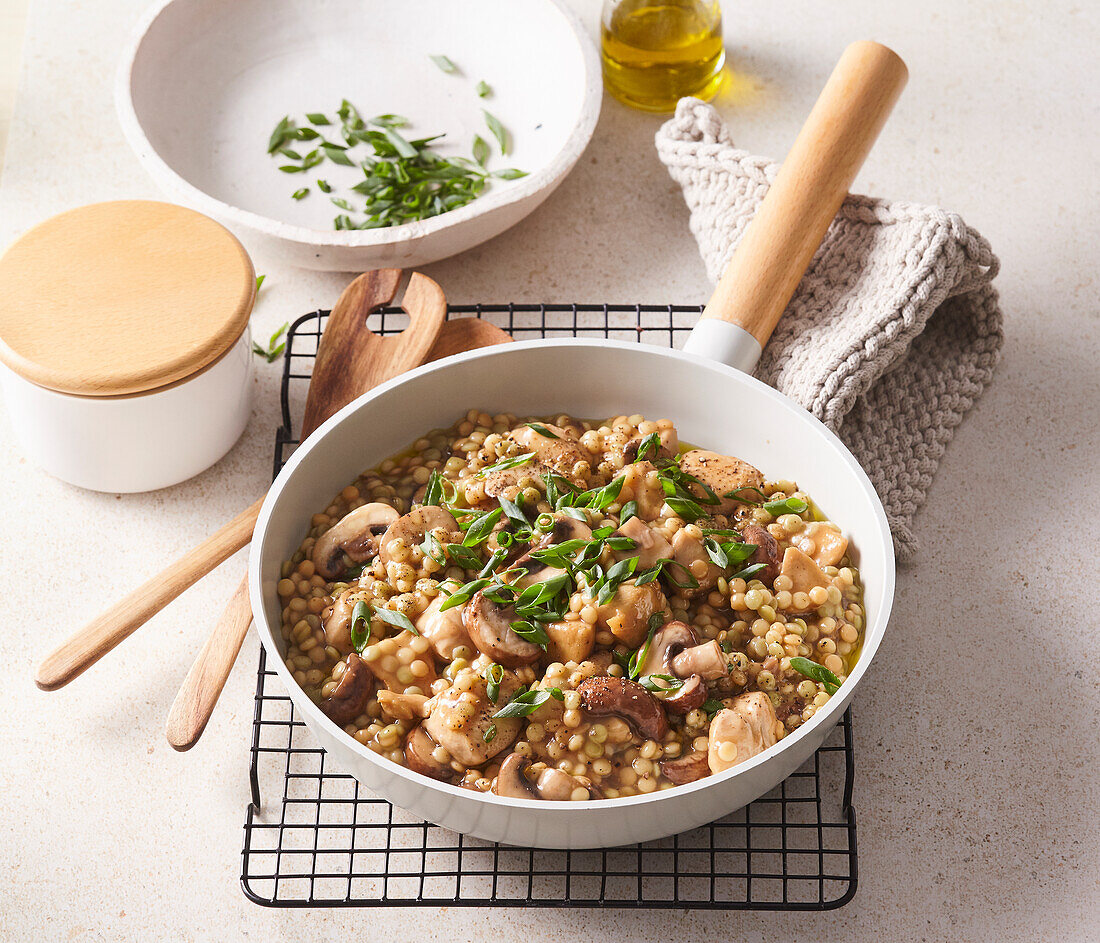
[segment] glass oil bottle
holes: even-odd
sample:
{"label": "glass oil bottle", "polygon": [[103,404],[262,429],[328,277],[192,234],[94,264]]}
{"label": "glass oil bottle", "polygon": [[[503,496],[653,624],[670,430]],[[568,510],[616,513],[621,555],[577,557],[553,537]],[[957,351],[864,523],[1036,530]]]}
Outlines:
{"label": "glass oil bottle", "polygon": [[694,96],[705,100],[714,96],[722,83],[724,58],[719,0],[604,0],[601,24],[601,50],[605,88],[617,99],[633,107],[652,112],[671,112],[681,97]]}

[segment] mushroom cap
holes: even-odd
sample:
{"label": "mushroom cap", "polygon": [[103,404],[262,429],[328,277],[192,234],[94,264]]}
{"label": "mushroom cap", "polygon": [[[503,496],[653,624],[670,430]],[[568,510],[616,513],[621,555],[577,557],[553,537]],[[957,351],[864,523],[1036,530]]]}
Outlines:
{"label": "mushroom cap", "polygon": [[384,565],[392,561],[387,550],[391,542],[399,538],[409,547],[420,544],[429,531],[441,529],[450,534],[458,533],[460,530],[454,516],[446,509],[432,505],[426,505],[414,509],[408,513],[399,517],[391,523],[381,538],[379,555]]}
{"label": "mushroom cap", "polygon": [[672,760],[665,760],[660,762],[660,768],[663,775],[676,785],[680,785],[696,781],[710,774],[707,751],[694,751]]}
{"label": "mushroom cap", "polygon": [[320,707],[329,718],[342,727],[350,723],[367,710],[367,706],[374,689],[375,678],[365,662],[354,652],[347,655],[346,668],[330,696],[321,700]]}
{"label": "mushroom cap", "polygon": [[666,710],[679,715],[685,715],[691,711],[701,707],[707,698],[707,690],[706,685],[701,676],[693,673],[672,696],[663,699],[663,703]]}
{"label": "mushroom cap", "polygon": [[627,679],[616,677],[601,676],[586,679],[575,689],[580,692],[584,709],[595,716],[613,714],[628,722],[643,737],[659,741],[667,734],[668,724],[664,709],[659,700],[641,685]]}
{"label": "mushroom cap", "polygon": [[765,563],[765,569],[758,572],[756,578],[769,585],[773,584],[780,571],[780,556],[777,542],[764,526],[749,523],[741,526],[741,534],[743,542],[755,545],[756,549],[751,557],[746,561],[745,566]]}
{"label": "mushroom cap", "polygon": [[323,611],[321,616],[325,634],[326,644],[336,648],[342,655],[352,652],[354,647],[351,640],[351,627],[352,617],[356,603],[360,601],[373,602],[373,598],[368,590],[355,583],[336,597],[332,606]]}
{"label": "mushroom cap", "polygon": [[674,620],[665,623],[655,633],[645,660],[639,672],[640,676],[658,673],[672,673],[672,658],[682,650],[695,646],[698,642],[695,632],[686,622]]}
{"label": "mushroom cap", "polygon": [[[693,476],[710,487],[720,500],[717,510],[721,513],[729,513],[744,503],[736,497],[725,497],[726,493],[737,492],[742,489],[761,488],[764,483],[764,476],[757,468],[740,459],[706,450],[694,449],[683,454],[680,461],[681,470]],[[754,491],[745,491],[744,500],[755,502],[760,496]],[[699,497],[703,496],[700,489],[693,487]]]}
{"label": "mushroom cap", "polygon": [[513,607],[501,607],[479,591],[463,608],[463,624],[470,638],[479,651],[505,667],[516,667],[533,663],[538,660],[543,651],[539,646],[520,637],[511,627],[511,622],[516,619]]}
{"label": "mushroom cap", "polygon": [[422,726],[417,726],[408,735],[405,746],[405,757],[408,768],[418,773],[440,781],[448,781],[454,778],[455,772],[449,765],[438,762],[431,755],[438,745]]}
{"label": "mushroom cap", "polygon": [[345,572],[341,555],[345,554],[357,563],[362,563],[378,554],[379,548],[379,538],[398,517],[398,512],[390,505],[378,502],[363,505],[351,511],[316,539],[310,555],[318,573],[328,580],[334,580]]}
{"label": "mushroom cap", "polygon": [[508,755],[501,764],[496,780],[491,790],[495,795],[513,798],[528,799],[536,798],[537,794],[533,785],[524,774],[531,764],[531,760],[522,754],[514,752]]}

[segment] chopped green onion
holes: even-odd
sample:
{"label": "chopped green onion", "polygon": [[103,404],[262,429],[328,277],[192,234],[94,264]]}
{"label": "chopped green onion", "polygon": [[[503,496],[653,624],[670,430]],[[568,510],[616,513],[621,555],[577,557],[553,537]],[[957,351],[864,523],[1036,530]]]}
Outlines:
{"label": "chopped green onion", "polygon": [[441,604],[439,611],[441,612],[464,604],[470,600],[477,592],[489,586],[492,581],[487,578],[480,578],[466,584],[450,595],[448,599]]}
{"label": "chopped green onion", "polygon": [[534,422],[527,422],[526,425],[541,436],[553,439],[559,439],[560,437],[541,424]]}
{"label": "chopped green onion", "polygon": [[525,717],[530,715],[552,697],[560,701],[564,701],[564,695],[560,688],[521,691],[503,708],[493,715],[494,719]]}
{"label": "chopped green onion", "polygon": [[482,98],[488,97],[492,92],[491,86],[483,80],[480,80],[475,87],[476,94]]}
{"label": "chopped green onion", "polygon": [[483,735],[483,741],[488,744],[494,740],[497,734],[497,728],[495,724],[490,724]]}
{"label": "chopped green onion", "polygon": [[416,637],[420,634],[406,615],[397,611],[382,607],[375,607],[373,617],[390,625],[409,632]]}
{"label": "chopped green onion", "polygon": [[486,673],[487,689],[487,697],[495,704],[499,696],[500,685],[503,680],[504,674],[504,668],[500,665],[495,663],[490,665]]}
{"label": "chopped green onion", "polygon": [[310,191],[308,187],[304,187],[297,190],[292,194],[292,198],[296,200],[300,200],[309,194]]}
{"label": "chopped green onion", "polygon": [[[280,357],[285,350],[286,344],[285,340],[281,340],[290,323],[286,322],[272,334],[267,348],[262,347],[259,343],[254,341],[252,349],[253,353],[266,359],[268,363],[272,363]],[[260,276],[256,283],[258,288],[264,276]]]}
{"label": "chopped green onion", "polygon": [[794,514],[801,514],[807,510],[808,504],[803,500],[791,497],[781,500],[768,502],[763,505],[764,510],[777,517],[783,514],[793,513]]}
{"label": "chopped green onion", "polygon": [[487,126],[499,143],[502,155],[508,155],[508,150],[507,131],[499,120],[493,115],[483,108],[483,112]]}
{"label": "chopped green onion", "polygon": [[524,465],[530,462],[535,456],[535,452],[530,452],[504,459],[494,464],[481,469],[477,474],[478,478],[485,477],[492,473]]}
{"label": "chopped green onion", "polygon": [[353,608],[350,629],[350,636],[353,647],[357,653],[362,653],[366,646],[370,633],[371,609],[365,601],[359,600]]}
{"label": "chopped green onion", "polygon": [[439,69],[446,73],[454,73],[457,67],[447,56],[441,55],[431,55],[430,59]]}

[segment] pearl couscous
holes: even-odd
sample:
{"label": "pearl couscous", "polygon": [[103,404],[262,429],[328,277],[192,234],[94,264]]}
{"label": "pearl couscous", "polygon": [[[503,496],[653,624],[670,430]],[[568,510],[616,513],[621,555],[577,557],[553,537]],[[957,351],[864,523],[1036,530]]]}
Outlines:
{"label": "pearl couscous", "polygon": [[626,415],[595,423],[564,416],[535,420],[471,411],[451,428],[430,433],[359,477],[312,518],[307,539],[283,566],[279,585],[286,664],[301,687],[345,733],[389,760],[436,779],[504,796],[571,801],[652,793],[728,769],[768,748],[815,715],[843,682],[858,654],[865,618],[859,574],[848,557],[848,540],[791,481],[771,480],[740,459],[681,446],[673,422]]}

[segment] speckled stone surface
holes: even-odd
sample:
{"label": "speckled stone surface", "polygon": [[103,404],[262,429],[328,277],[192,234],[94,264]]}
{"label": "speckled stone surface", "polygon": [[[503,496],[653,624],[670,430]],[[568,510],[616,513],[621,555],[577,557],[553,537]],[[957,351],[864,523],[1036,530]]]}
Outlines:
{"label": "speckled stone surface", "polygon": [[[858,191],[944,205],[984,232],[1000,256],[1008,344],[994,383],[952,442],[916,527],[923,551],[900,575],[893,625],[855,703],[860,886],[853,904],[825,915],[586,911],[272,911],[246,903],[238,884],[257,642],[250,637],[203,741],[190,754],[176,755],[163,739],[162,722],[189,661],[241,574],[243,557],[227,563],[72,686],[47,696],[30,682],[34,663],[58,639],[256,497],[267,483],[277,410],[277,365],[258,364],[255,414],[244,438],[220,464],[191,482],[156,494],[122,497],[81,492],[35,470],[14,449],[6,417],[0,418],[0,551],[9,599],[0,645],[6,706],[0,721],[0,834],[8,886],[0,910],[0,938],[44,940],[560,939],[933,940],[1088,940],[1100,935],[1097,667],[1095,519],[1100,512],[1100,409],[1096,155],[1100,149],[1096,56],[1100,9],[1079,2],[792,3],[727,3],[726,39],[739,80],[720,105],[738,143],[762,154],[782,155],[844,43],[866,36],[892,44],[911,66],[912,82],[856,186]],[[536,213],[507,234],[461,257],[428,267],[453,301],[703,301],[708,290],[680,196],[655,157],[651,138],[660,120],[607,102],[594,141],[574,173]],[[31,6],[21,88],[0,196],[0,242],[63,208],[102,199],[159,196],[120,137],[110,93],[121,41],[143,5],[135,0],[41,0]],[[255,257],[268,279],[253,320],[260,335],[298,314],[333,302],[346,278],[278,269]],[[573,0],[590,21],[598,3]]]}

